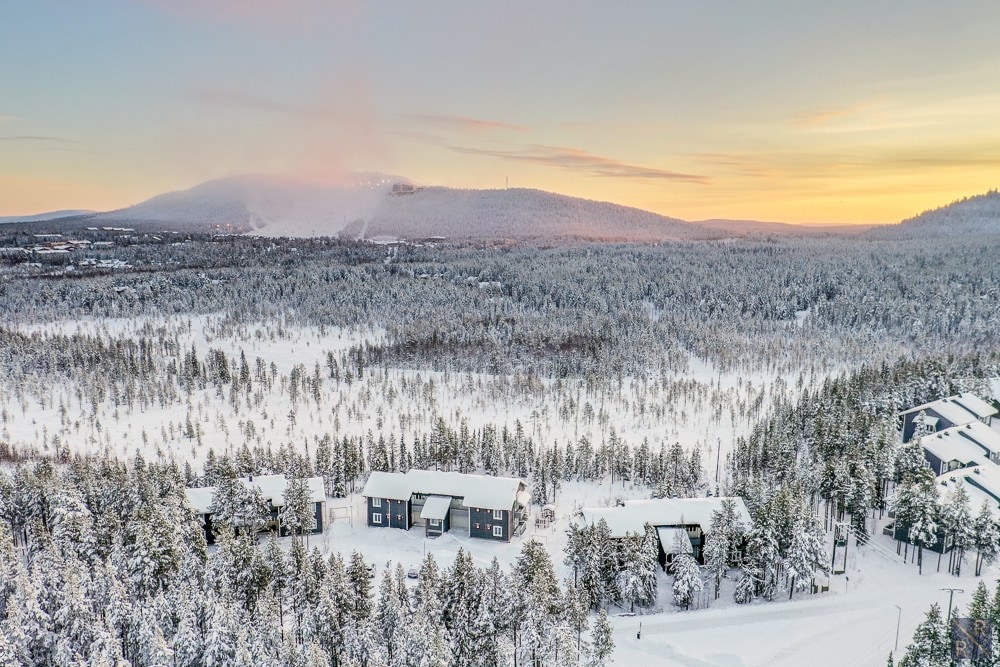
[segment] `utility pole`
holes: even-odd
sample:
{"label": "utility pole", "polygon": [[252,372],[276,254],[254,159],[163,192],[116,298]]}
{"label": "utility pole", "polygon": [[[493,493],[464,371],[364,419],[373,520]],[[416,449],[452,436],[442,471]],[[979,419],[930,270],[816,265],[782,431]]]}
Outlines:
{"label": "utility pole", "polygon": [[898,653],[898,642],[900,629],[901,615],[901,607],[898,605],[893,605],[898,609],[896,635],[895,639],[894,654]]}
{"label": "utility pole", "polygon": [[964,589],[950,588],[945,587],[940,589],[940,590],[949,592],[949,602],[946,627],[950,633],[950,619],[951,615],[952,605],[953,596],[955,592],[964,593]]}

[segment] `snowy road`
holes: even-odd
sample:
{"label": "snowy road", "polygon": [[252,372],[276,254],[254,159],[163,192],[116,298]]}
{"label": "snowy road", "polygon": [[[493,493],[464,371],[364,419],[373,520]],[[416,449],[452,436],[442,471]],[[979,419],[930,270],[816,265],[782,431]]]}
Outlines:
{"label": "snowy road", "polygon": [[[844,576],[833,577],[831,593],[813,596],[800,593],[801,599],[658,615],[614,618],[616,650],[614,664],[623,666],[710,667],[772,667],[881,666],[894,648],[897,620],[900,616],[900,650],[904,649],[917,625],[922,621],[930,604],[936,601],[946,607],[947,595],[939,589],[944,586],[964,587],[967,594],[956,596],[954,604],[963,610],[978,580],[968,575],[958,578],[933,572],[930,564],[922,577],[914,565],[894,562],[864,549],[858,554],[852,545],[847,584]],[[642,639],[635,638],[641,621]]]}

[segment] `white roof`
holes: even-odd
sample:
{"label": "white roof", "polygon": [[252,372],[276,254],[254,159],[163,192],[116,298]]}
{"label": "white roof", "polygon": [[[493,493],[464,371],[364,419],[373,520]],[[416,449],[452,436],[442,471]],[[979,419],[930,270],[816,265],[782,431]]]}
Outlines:
{"label": "white roof", "polygon": [[449,496],[431,495],[426,500],[420,515],[422,519],[430,519],[443,520],[447,515],[450,508],[452,498]]}
{"label": "white roof", "polygon": [[975,463],[982,463],[988,454],[973,441],[958,434],[958,430],[966,428],[962,426],[947,429],[923,437],[921,441],[922,448],[942,461],[946,462],[957,460],[964,464]]}
{"label": "white roof", "polygon": [[214,496],[215,488],[213,485],[212,487],[194,488],[185,488],[185,494],[190,505],[197,511],[202,514],[208,513]]}
{"label": "white roof", "polygon": [[706,532],[711,532],[712,514],[721,509],[724,500],[734,500],[736,514],[745,526],[749,527],[751,523],[750,515],[741,497],[712,497],[710,498],[687,498],[640,500],[629,500],[622,506],[606,508],[585,508],[581,510],[585,524],[594,525],[604,518],[613,537],[624,537],[627,533],[644,534],[646,523],[655,527],[670,526],[698,525]]}
{"label": "white roof", "polygon": [[997,410],[987,402],[970,393],[965,393],[952,396],[914,407],[899,413],[903,415],[924,410],[932,410],[955,425],[961,425],[997,414]]}
{"label": "white roof", "polygon": [[519,498],[518,494],[524,482],[518,478],[498,477],[440,471],[411,470],[406,473],[373,472],[366,483],[361,495],[368,497],[376,497],[400,500],[409,499],[412,494],[440,495],[463,498],[463,506],[485,509],[510,509]]}
{"label": "white roof", "polygon": [[260,475],[240,480],[245,485],[251,487],[256,487],[261,493],[265,500],[272,500],[272,505],[279,506],[283,506],[283,495],[287,485],[287,481],[283,473],[278,475]]}
{"label": "white roof", "polygon": [[985,450],[984,453],[1000,453],[1000,433],[979,421],[975,421],[962,426],[945,430],[954,431],[956,435],[973,442]]}
{"label": "white roof", "polygon": [[968,411],[980,418],[984,418],[994,416],[998,414],[997,409],[991,404],[972,393],[966,392],[952,398],[953,401],[959,404]]}
{"label": "white roof", "polygon": [[693,548],[686,530],[679,528],[673,528],[663,527],[657,529],[657,533],[661,545],[665,554],[693,553]]}
{"label": "white roof", "polygon": [[[257,488],[265,500],[271,502],[272,506],[279,507],[284,506],[284,493],[288,483],[286,477],[282,474],[277,475],[262,475],[251,478],[239,478],[244,485]],[[190,504],[200,513],[208,513],[213,500],[216,486],[197,488],[186,488],[185,493]],[[326,498],[324,482],[322,477],[313,477],[306,480],[311,502],[324,502]]]}
{"label": "white roof", "polygon": [[992,463],[985,463],[984,465],[955,470],[940,476],[936,480],[939,493],[939,501],[943,501],[949,490],[953,489],[959,482],[963,482],[970,499],[970,507],[974,516],[978,513],[985,499],[988,504],[995,519],[1000,517],[1000,467]]}
{"label": "white roof", "polygon": [[376,472],[371,473],[362,492],[363,497],[374,497],[398,500],[408,500],[412,494],[409,483],[405,475],[401,473]]}
{"label": "white roof", "polygon": [[318,476],[306,479],[310,495],[311,502],[325,502],[326,498],[326,490],[323,478]]}

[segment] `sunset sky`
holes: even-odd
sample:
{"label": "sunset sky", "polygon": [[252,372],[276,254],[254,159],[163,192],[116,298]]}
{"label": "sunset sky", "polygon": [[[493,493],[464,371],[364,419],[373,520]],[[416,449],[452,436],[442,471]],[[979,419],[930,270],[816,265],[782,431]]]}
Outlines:
{"label": "sunset sky", "polygon": [[483,188],[519,186],[621,203],[687,219],[718,217],[803,222],[890,222],[1000,185],[1000,3],[927,0],[860,2],[661,0],[646,2],[497,2],[268,0],[0,0],[0,216],[67,208],[114,209],[216,177],[263,172],[325,182],[359,170],[398,174],[423,184]]}

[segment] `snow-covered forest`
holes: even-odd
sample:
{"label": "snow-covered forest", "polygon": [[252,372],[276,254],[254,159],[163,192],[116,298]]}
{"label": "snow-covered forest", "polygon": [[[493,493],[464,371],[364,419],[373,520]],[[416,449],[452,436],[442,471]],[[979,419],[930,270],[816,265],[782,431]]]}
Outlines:
{"label": "snow-covered forest", "polygon": [[[115,244],[72,254],[0,257],[0,568],[0,663],[50,665],[603,665],[612,661],[615,613],[661,613],[806,596],[829,571],[830,528],[843,521],[864,541],[895,491],[913,477],[912,453],[900,447],[896,415],[901,409],[964,390],[988,396],[998,375],[1000,248],[981,239],[761,238],[638,246],[379,245],[338,240],[98,233],[89,236]],[[416,537],[399,549],[365,538],[353,505],[369,473],[415,468],[508,475],[529,481],[534,511],[551,502],[558,510],[556,529],[495,547],[440,542],[423,555]],[[210,548],[183,490],[271,472],[297,479],[319,474],[338,513],[328,538],[262,538],[223,528]],[[681,554],[664,573],[656,562],[655,531],[613,542],[602,527],[579,528],[571,519],[580,506],[610,506],[625,498],[700,497],[709,494],[742,496],[751,514],[750,526],[723,515],[705,547],[704,566]],[[121,260],[127,268],[84,266],[80,256]],[[26,246],[30,235],[10,230],[0,241],[2,247]],[[996,555],[967,548],[988,566]]]}

